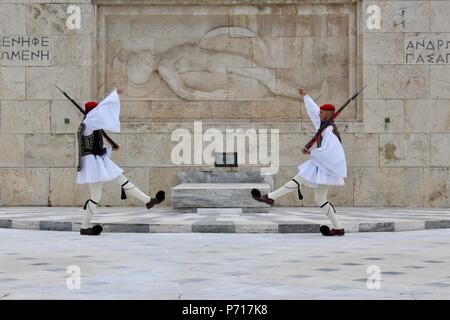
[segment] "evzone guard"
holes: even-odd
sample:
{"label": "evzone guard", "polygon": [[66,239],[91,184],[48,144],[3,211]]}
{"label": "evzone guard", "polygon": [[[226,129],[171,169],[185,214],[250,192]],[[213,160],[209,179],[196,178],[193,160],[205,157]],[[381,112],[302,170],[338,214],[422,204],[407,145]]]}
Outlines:
{"label": "evzone guard", "polygon": [[[91,196],[84,205],[85,215],[80,231],[80,235],[99,235],[103,229],[100,225],[91,226],[91,217],[99,203],[102,195],[102,183],[111,181],[121,186],[122,191],[121,198],[126,200],[126,194],[129,194],[143,202],[148,210],[149,209],[165,200],[165,191],[158,191],[155,197],[152,198],[144,193],[132,183],[122,174],[123,170],[110,160],[112,150],[118,150],[119,147],[107,136],[103,130],[110,131],[114,133],[120,132],[120,103],[119,94],[123,93],[125,89],[115,89],[103,100],[99,103],[94,101],[90,101],[85,104],[85,116],[78,130],[78,146],[79,150],[78,169],[76,181],[79,184],[88,184],[90,190]],[[110,144],[104,146],[103,136]],[[66,94],[65,95],[73,102]]]}
{"label": "evzone guard", "polygon": [[[336,215],[336,211],[333,205],[327,199],[328,191],[330,186],[340,186],[345,184],[344,180],[347,176],[347,168],[345,154],[341,142],[341,138],[338,129],[333,121],[348,103],[354,99],[362,90],[356,94],[351,98],[336,112],[336,108],[331,104],[324,104],[320,108],[305,91],[303,88],[299,88],[299,94],[304,100],[305,106],[309,116],[317,132],[313,139],[302,150],[302,154],[310,154],[310,159],[298,167],[298,174],[290,181],[277,190],[261,196],[260,190],[252,189],[252,195],[255,200],[273,205],[276,199],[295,190],[298,190],[299,200],[303,199],[302,193],[300,188],[306,186],[314,189],[314,198],[316,203],[332,222],[333,226],[332,230],[327,226],[321,226],[320,231],[325,236],[341,236],[345,234],[345,230]],[[317,143],[317,149],[309,150],[316,141]]]}

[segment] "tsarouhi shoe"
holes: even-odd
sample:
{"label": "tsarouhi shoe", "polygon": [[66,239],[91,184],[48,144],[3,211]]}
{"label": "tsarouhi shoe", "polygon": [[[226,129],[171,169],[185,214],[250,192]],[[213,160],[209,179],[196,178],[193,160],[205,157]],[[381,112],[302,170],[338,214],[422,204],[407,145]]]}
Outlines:
{"label": "tsarouhi shoe", "polygon": [[345,234],[345,230],[343,229],[334,229],[334,228],[330,230],[330,228],[329,227],[324,225],[320,227],[320,232],[325,236],[342,236]]}
{"label": "tsarouhi shoe", "polygon": [[274,204],[274,200],[269,198],[267,194],[261,196],[261,192],[257,189],[252,189],[251,192],[253,199],[254,199],[260,202],[263,202],[272,206]]}
{"label": "tsarouhi shoe", "polygon": [[93,235],[95,236],[100,235],[103,230],[102,226],[98,225],[95,225],[94,227],[83,229],[84,228],[80,228],[80,235]]}
{"label": "tsarouhi shoe", "polygon": [[165,199],[165,192],[163,191],[158,191],[155,197],[153,198],[147,203],[146,204],[147,209],[153,208],[152,207],[156,204],[158,204],[164,201]]}
{"label": "tsarouhi shoe", "polygon": [[344,229],[331,229],[330,233],[327,235],[325,236],[343,236],[345,233]]}

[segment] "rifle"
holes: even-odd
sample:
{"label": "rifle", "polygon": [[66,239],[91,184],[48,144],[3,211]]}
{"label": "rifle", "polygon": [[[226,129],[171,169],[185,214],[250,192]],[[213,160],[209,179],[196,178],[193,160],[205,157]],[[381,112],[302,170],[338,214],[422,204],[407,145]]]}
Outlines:
{"label": "rifle", "polygon": [[[61,91],[64,96],[73,103],[78,110],[85,116],[87,114],[75,100],[73,99],[65,92],[55,84],[59,91]],[[113,149],[118,149],[119,147],[119,145],[112,140],[104,131],[105,130],[100,130],[104,138],[111,144]]]}
{"label": "rifle", "polygon": [[366,87],[365,85],[362,89],[355,94],[342,105],[325,123],[316,133],[310,141],[305,145],[304,149],[309,150],[317,141],[321,134],[328,126],[333,121],[334,121],[347,105],[359,95]]}

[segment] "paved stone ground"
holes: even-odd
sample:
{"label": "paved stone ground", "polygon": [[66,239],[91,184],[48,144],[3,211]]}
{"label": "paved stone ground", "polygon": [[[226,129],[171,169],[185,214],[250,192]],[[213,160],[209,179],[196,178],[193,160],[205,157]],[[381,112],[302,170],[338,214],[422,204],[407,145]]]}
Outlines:
{"label": "paved stone ground", "polygon": [[[403,232],[352,233],[342,237],[323,237],[317,234],[203,234],[199,233],[167,234],[106,233],[99,237],[82,237],[74,232],[64,232],[0,229],[0,299],[232,299],[450,299],[450,230],[430,230]],[[369,290],[367,286],[367,268],[371,265],[377,265],[381,271],[381,288]],[[71,265],[78,265],[81,271],[81,288],[69,290],[66,285],[69,275],[67,268]]]}
{"label": "paved stone ground", "polygon": [[[240,209],[204,209],[198,213],[175,213],[169,208],[155,208],[148,210],[144,208],[128,207],[100,207],[94,216],[92,222],[102,224],[105,232],[136,232],[140,233],[157,232],[203,232],[226,233],[317,233],[321,224],[330,224],[328,218],[321,212],[320,208],[310,207],[272,207],[269,213],[239,213]],[[429,229],[450,228],[450,208],[364,208],[352,207],[348,208],[338,207],[338,215],[347,232],[392,231],[420,230]],[[83,208],[75,207],[1,207],[0,212],[0,228],[32,229],[37,230],[78,231],[80,227],[83,215]]]}

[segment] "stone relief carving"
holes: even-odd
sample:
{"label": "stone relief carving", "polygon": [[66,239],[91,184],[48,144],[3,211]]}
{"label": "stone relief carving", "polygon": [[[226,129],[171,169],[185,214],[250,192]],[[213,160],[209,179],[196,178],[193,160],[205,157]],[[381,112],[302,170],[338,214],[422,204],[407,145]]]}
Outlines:
{"label": "stone relief carving", "polygon": [[65,7],[61,5],[43,4],[35,4],[28,7],[28,15],[30,24],[30,28],[33,32],[37,32],[50,31],[58,33],[65,33],[65,23],[67,16],[65,11]]}
{"label": "stone relief carving", "polygon": [[298,99],[297,84],[277,78],[274,70],[263,66],[250,55],[232,50],[226,44],[220,45],[221,41],[214,41],[223,36],[239,38],[255,38],[254,50],[259,50],[262,57],[268,49],[266,43],[255,32],[239,27],[219,27],[208,32],[196,43],[187,43],[173,46],[164,52],[156,55],[149,49],[131,49],[122,44],[117,50],[112,63],[112,80],[115,85],[127,86],[128,94],[134,98],[145,97],[152,89],[150,84],[155,77],[160,77],[177,96],[185,100],[193,101],[200,100],[227,100],[236,95],[232,92],[233,88],[229,84],[230,77],[236,77],[253,80],[266,89],[270,95]]}

